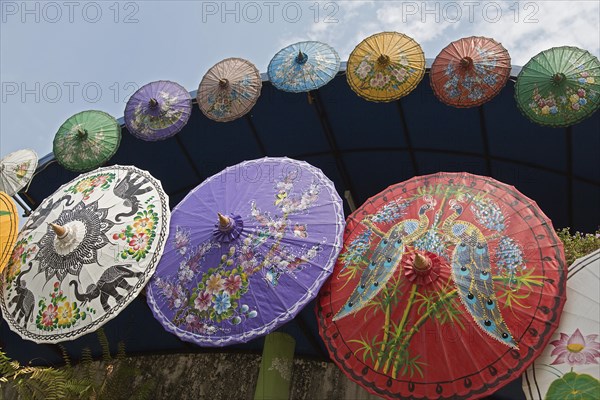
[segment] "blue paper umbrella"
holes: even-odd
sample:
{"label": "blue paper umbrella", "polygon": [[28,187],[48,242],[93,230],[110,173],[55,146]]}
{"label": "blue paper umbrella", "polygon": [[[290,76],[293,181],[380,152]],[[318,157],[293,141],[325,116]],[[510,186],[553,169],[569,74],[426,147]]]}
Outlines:
{"label": "blue paper umbrella", "polygon": [[286,47],[279,51],[271,60],[268,67],[268,76],[272,84],[278,89],[290,92],[306,92],[317,89],[326,84],[335,76],[339,69],[340,63],[340,58],[336,51],[328,45],[320,42],[311,41],[297,43]]}

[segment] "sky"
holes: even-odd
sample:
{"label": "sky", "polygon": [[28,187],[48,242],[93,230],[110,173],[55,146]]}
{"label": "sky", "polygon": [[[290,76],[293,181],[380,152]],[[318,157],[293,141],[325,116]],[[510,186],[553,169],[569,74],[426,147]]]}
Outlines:
{"label": "sky", "polygon": [[427,58],[432,59],[450,42],[466,36],[486,36],[501,42],[511,55],[513,65],[523,65],[536,54],[551,47],[566,45],[581,47],[600,57],[600,1],[353,1],[84,1],[0,1],[0,78],[1,82],[0,125],[0,158],[20,148],[32,148],[41,157],[51,152],[53,138],[61,124],[73,114],[90,109],[102,110],[118,118],[122,117],[127,99],[138,88],[149,82],[163,79],[178,82],[189,90],[196,90],[205,72],[223,58],[238,57],[249,59],[264,73],[272,56],[284,46],[300,41],[315,40],[327,43],[337,50],[342,60],[346,60],[354,47],[367,36],[382,31],[397,31],[410,36],[420,43]]}

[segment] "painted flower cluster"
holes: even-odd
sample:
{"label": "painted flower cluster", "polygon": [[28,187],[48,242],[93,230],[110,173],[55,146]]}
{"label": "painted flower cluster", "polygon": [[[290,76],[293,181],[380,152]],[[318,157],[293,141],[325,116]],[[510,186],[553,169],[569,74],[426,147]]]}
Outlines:
{"label": "painted flower cluster", "polygon": [[288,88],[301,89],[307,86],[307,82],[318,82],[323,80],[323,71],[333,70],[337,64],[335,58],[316,53],[309,56],[308,62],[301,64],[296,61],[297,53],[293,53],[283,62],[276,66],[273,72],[273,80],[283,85]]}
{"label": "painted flower cluster", "polygon": [[511,277],[511,279],[518,273],[527,268],[523,256],[523,252],[520,246],[516,241],[509,237],[503,236],[499,241],[497,249],[495,253],[496,257],[495,264],[499,275]]}
{"label": "painted flower cluster", "polygon": [[65,192],[76,194],[80,192],[83,196],[83,200],[88,200],[89,198],[96,188],[100,188],[102,190],[107,190],[115,179],[115,173],[104,173],[90,176],[79,181],[65,190]]}
{"label": "painted flower cluster", "polygon": [[36,248],[33,246],[28,247],[28,243],[32,240],[32,236],[30,234],[28,237],[19,239],[16,243],[8,263],[7,268],[6,281],[10,284],[21,271],[21,266],[26,264],[32,255]]}
{"label": "painted flower cluster", "polygon": [[[209,269],[203,276],[197,287],[194,291],[190,299],[190,303],[193,304],[193,308],[201,319],[220,322],[229,318],[234,325],[241,323],[241,316],[235,315],[239,305],[238,300],[248,291],[248,275],[244,273],[240,266],[231,270],[224,270],[220,268]],[[233,251],[229,251],[228,255],[223,255],[225,265],[232,265],[235,250],[232,246]],[[257,316],[254,310],[252,317]]]}
{"label": "painted flower cluster", "polygon": [[391,222],[397,220],[405,215],[405,211],[410,203],[405,201],[399,198],[386,204],[379,210],[370,218],[372,222],[378,222],[376,223],[385,222]]}
{"label": "painted flower cluster", "polygon": [[136,107],[133,113],[133,117],[130,122],[132,127],[139,133],[143,135],[150,136],[157,130],[165,129],[175,124],[181,119],[185,108],[180,105],[190,100],[182,98],[176,94],[171,94],[165,91],[161,91],[155,96],[158,102],[159,112],[154,114],[147,111],[147,104],[139,103]]}
{"label": "painted flower cluster", "polygon": [[378,68],[377,61],[373,61],[368,54],[359,64],[354,71],[359,80],[368,84],[371,88],[379,90],[398,89],[401,84],[405,83],[416,70],[409,66],[408,58],[404,55],[401,56],[399,61],[384,68]]}
{"label": "painted flower cluster", "polygon": [[31,163],[32,162],[28,160],[23,162],[19,164],[15,167],[15,173],[17,177],[19,180],[23,179],[26,175]]}
{"label": "painted flower cluster", "polygon": [[567,86],[564,93],[557,96],[554,92],[550,91],[544,96],[536,86],[533,92],[532,100],[529,104],[530,109],[537,115],[551,116],[561,114],[577,112],[585,108],[591,99],[593,101],[597,98],[598,94],[595,90],[587,88],[587,85],[595,83],[594,77],[591,77],[587,71],[583,71],[583,64],[577,68],[579,71],[576,80],[580,87],[576,89]]}
{"label": "painted flower cluster", "polygon": [[505,218],[499,206],[491,200],[487,198],[480,198],[474,197],[470,208],[478,222],[490,230],[501,231],[505,230]]}
{"label": "painted flower cluster", "polygon": [[[84,311],[80,310],[76,302],[69,302],[60,287],[60,283],[55,281],[53,291],[50,295],[50,302],[47,303],[46,298],[42,297],[38,303],[39,310],[35,320],[36,326],[40,329],[46,331],[53,331],[57,329],[69,328],[86,319],[88,314]],[[87,312],[95,313],[95,310],[88,307]]]}
{"label": "painted flower cluster", "polygon": [[370,248],[370,243],[372,234],[373,234],[372,230],[367,229],[350,242],[351,243],[345,246],[339,257],[339,261],[344,265],[343,268],[344,269],[349,265],[357,265],[362,261],[364,256]]}
{"label": "painted flower cluster", "polygon": [[232,115],[241,104],[250,101],[254,96],[252,87],[256,84],[253,83],[253,76],[248,74],[225,90],[217,90],[209,94],[207,98],[208,107],[206,111],[209,114],[217,118],[223,118]]}
{"label": "painted flower cluster", "polygon": [[463,69],[456,63],[451,63],[447,66],[444,74],[448,79],[443,87],[446,94],[449,98],[454,99],[461,97],[465,97],[471,101],[476,101],[482,99],[488,90],[498,84],[498,75],[495,70],[499,61],[491,52],[476,47],[478,54],[477,62],[473,63],[473,69]]}
{"label": "painted flower cluster", "polygon": [[125,241],[126,244],[120,255],[122,259],[131,258],[139,262],[142,259],[146,257],[156,236],[157,225],[159,220],[158,215],[153,204],[148,204],[144,210],[138,211],[131,225],[127,225],[121,232],[113,234],[113,239]]}

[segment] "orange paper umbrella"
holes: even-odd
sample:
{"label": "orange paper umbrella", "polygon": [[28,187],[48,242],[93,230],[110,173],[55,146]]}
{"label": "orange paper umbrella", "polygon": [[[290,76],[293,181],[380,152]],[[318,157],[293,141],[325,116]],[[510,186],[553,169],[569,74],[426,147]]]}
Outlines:
{"label": "orange paper umbrella", "polygon": [[15,203],[6,193],[0,191],[0,273],[6,265],[11,254],[16,241],[18,230],[18,215]]}
{"label": "orange paper umbrella", "polygon": [[262,81],[259,72],[253,64],[246,60],[238,58],[228,58],[214,65],[204,76],[199,86],[197,94],[197,101],[201,111],[209,118],[221,122],[232,121],[246,114],[254,105],[259,97],[262,86]]}
{"label": "orange paper umbrella", "polygon": [[393,32],[383,32],[371,36],[363,40],[351,53],[347,65],[347,80],[351,88],[360,96],[368,100],[378,102],[387,102],[399,99],[412,91],[423,78],[425,71],[425,59],[424,54],[419,44],[411,38],[401,33]]}
{"label": "orange paper umbrella", "polygon": [[317,307],[320,332],[333,359],[349,377],[375,394],[388,398],[433,399],[474,399],[488,395],[520,375],[544,348],[556,328],[565,299],[566,273],[562,244],[556,235],[549,220],[534,202],[511,187],[490,178],[462,173],[441,173],[420,177],[392,186],[370,199],[348,218],[342,251],[329,281],[322,287]]}
{"label": "orange paper umbrella", "polygon": [[474,107],[485,103],[498,94],[505,85],[510,76],[511,66],[509,53],[501,44],[489,38],[472,36],[455,41],[442,50],[433,63],[430,72],[430,82],[435,95],[444,103],[456,107]]}

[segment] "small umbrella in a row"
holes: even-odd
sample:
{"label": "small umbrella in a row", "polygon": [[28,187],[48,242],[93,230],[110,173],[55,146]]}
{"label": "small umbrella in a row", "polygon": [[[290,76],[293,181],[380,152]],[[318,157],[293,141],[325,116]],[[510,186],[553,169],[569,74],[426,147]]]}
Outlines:
{"label": "small umbrella in a row", "polygon": [[[567,127],[593,114],[600,106],[600,61],[588,52],[574,47],[560,47],[543,51],[528,62],[517,77],[515,95],[519,109],[533,122],[554,127]],[[436,58],[430,70],[430,82],[434,93],[442,102],[455,107],[471,107],[480,106],[498,94],[510,77],[510,56],[500,43],[486,37],[470,37],[451,42]],[[384,32],[370,36],[357,45],[349,57],[347,68],[347,80],[351,88],[364,99],[379,102],[395,101],[407,95],[419,84],[425,73],[425,57],[420,45],[407,35],[395,32]],[[140,139],[151,141],[163,140],[177,134],[187,123],[191,114],[192,98],[182,86],[170,81],[156,81],[143,86],[130,97],[125,110],[125,123],[130,133]],[[53,151],[58,162],[67,169],[79,172],[92,170],[106,163],[118,149],[121,135],[119,123],[112,117],[100,111],[84,111],[69,118],[60,128],[54,139]],[[198,106],[208,118],[221,122],[234,120],[248,113],[260,95],[262,84],[259,72],[253,64],[240,58],[230,58],[217,63],[204,75],[197,92]],[[308,41],[294,44],[279,51],[269,63],[268,74],[273,85],[278,89],[291,92],[309,92],[325,85],[338,73],[340,63],[339,56],[333,48],[320,42]],[[17,162],[12,158],[24,156],[18,152],[0,163],[0,188],[12,194],[20,182],[28,182],[21,171],[17,174],[4,174],[7,164]]]}

